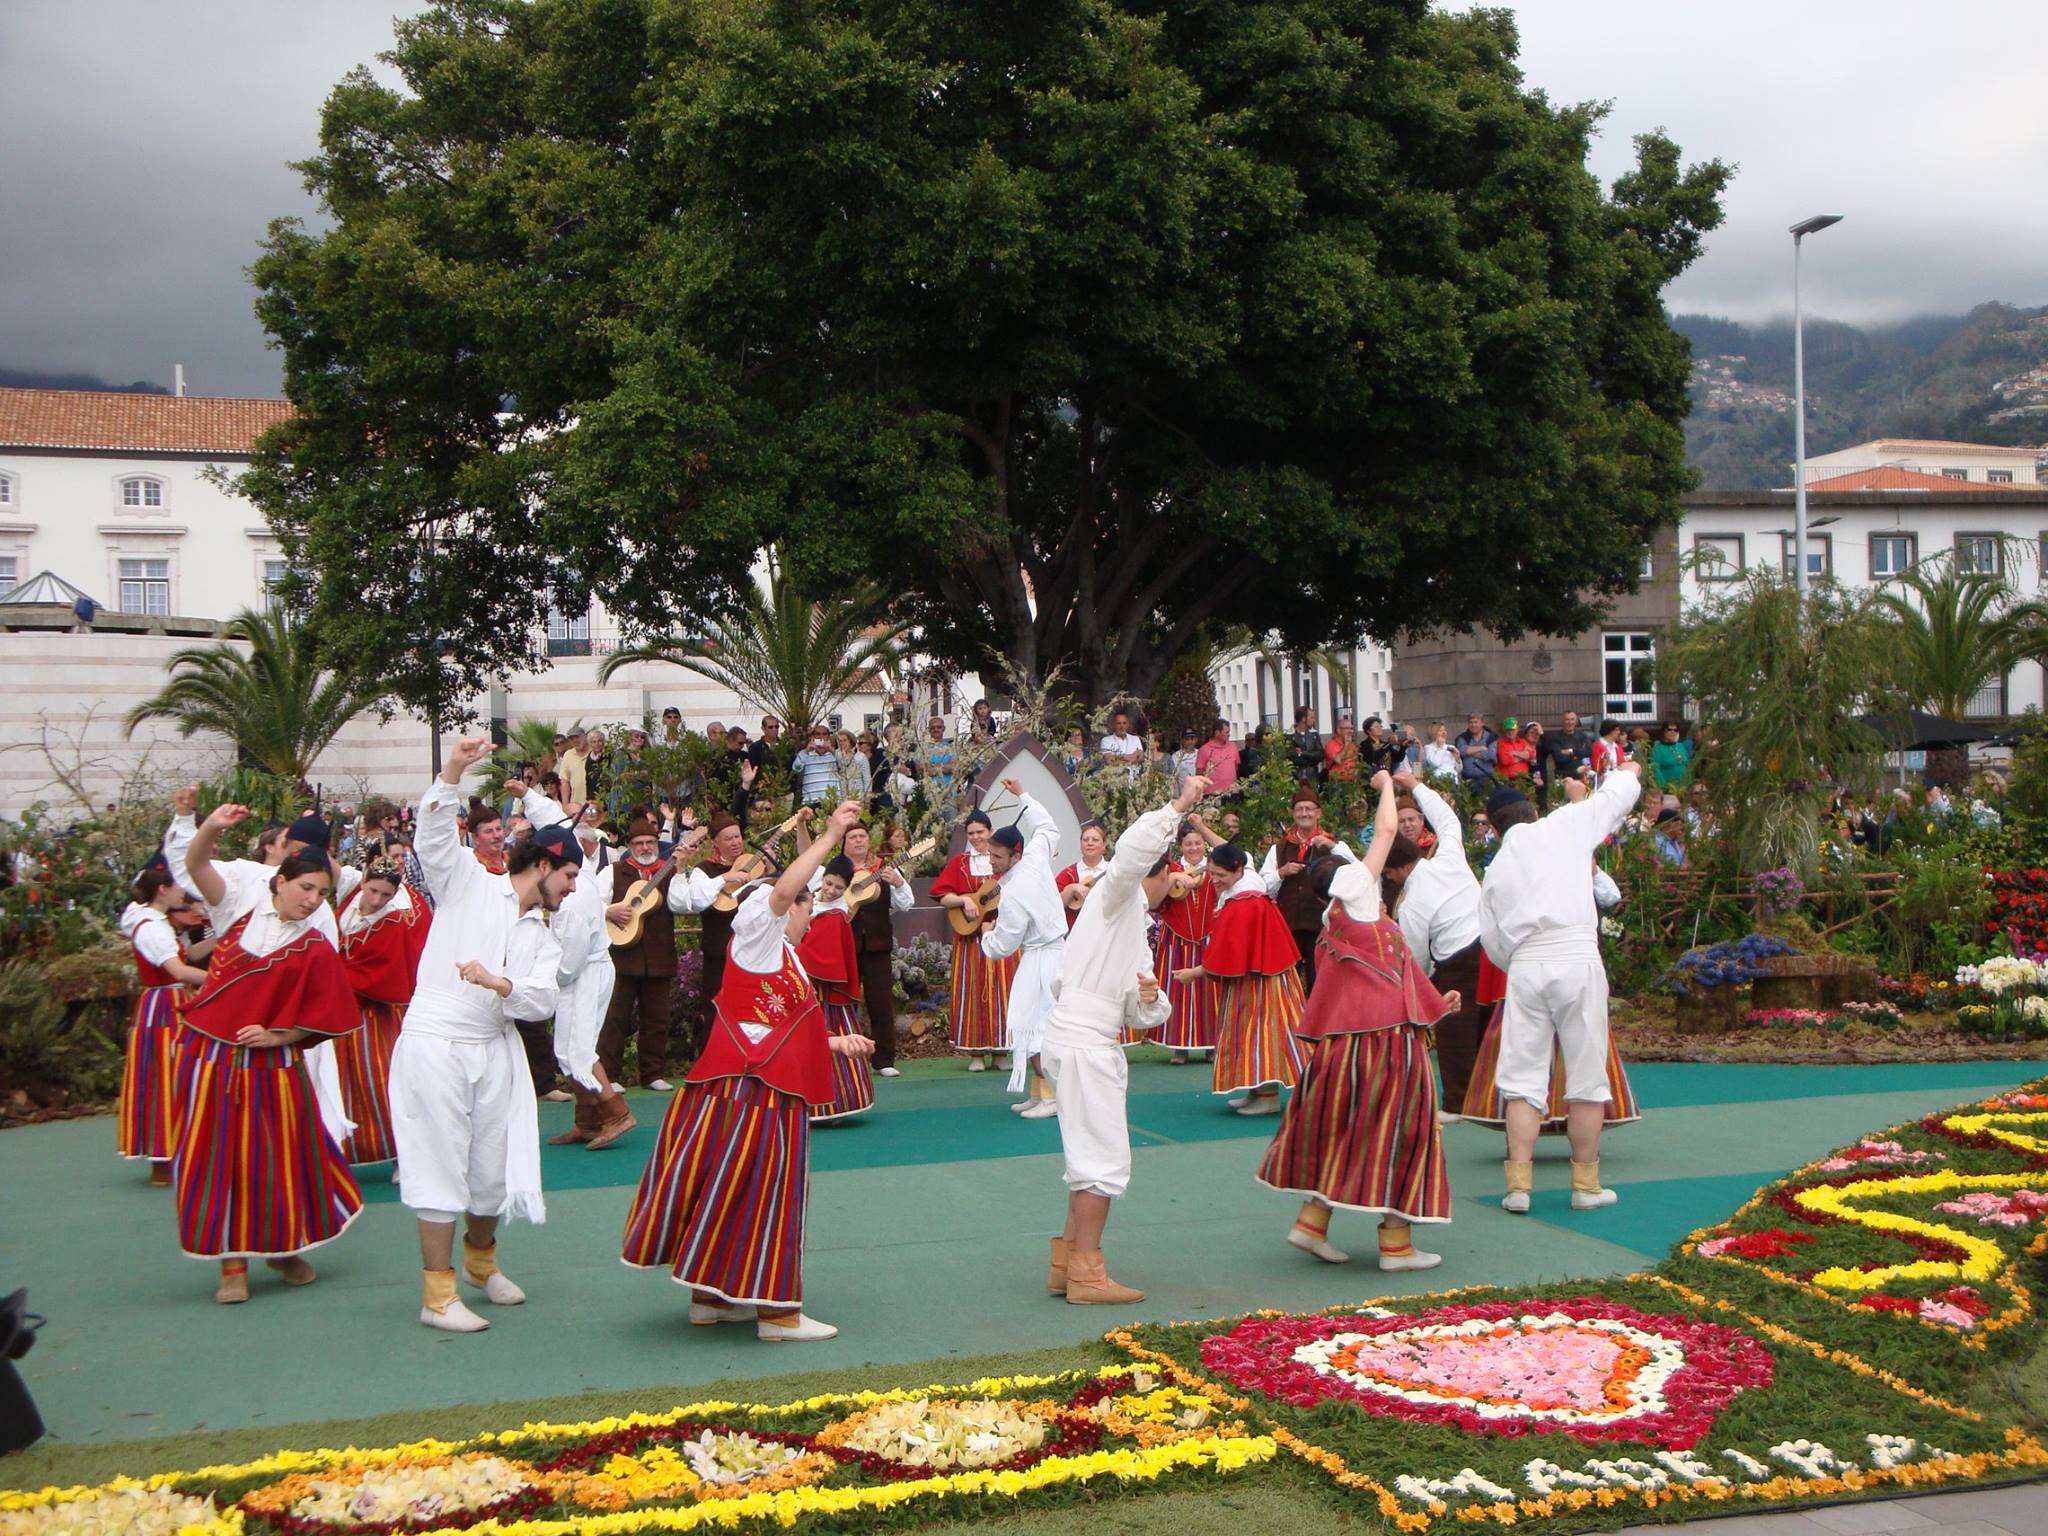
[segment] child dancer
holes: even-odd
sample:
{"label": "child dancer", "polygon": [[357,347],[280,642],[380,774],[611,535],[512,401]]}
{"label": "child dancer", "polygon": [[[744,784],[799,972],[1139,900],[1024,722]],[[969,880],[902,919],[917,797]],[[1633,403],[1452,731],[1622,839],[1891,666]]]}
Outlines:
{"label": "child dancer", "polygon": [[[827,862],[813,900],[811,920],[796,953],[820,998],[830,1036],[861,1035],[859,1013],[862,991],[854,936],[844,898],[854,873],[851,859],[842,854]],[[831,1057],[833,1095],[830,1101],[809,1106],[812,1124],[842,1120],[864,1113],[874,1105],[874,1088],[868,1064],[862,1057],[835,1052]]]}
{"label": "child dancer", "polygon": [[149,1160],[151,1184],[165,1187],[171,1183],[171,1158],[175,1143],[175,1089],[178,1065],[180,985],[197,989],[205,981],[205,970],[186,963],[170,915],[188,905],[186,895],[164,868],[149,868],[133,883],[131,903],[120,916],[120,931],[129,940],[141,986],[128,1038],[118,1108],[118,1153],[124,1158]]}
{"label": "child dancer", "polygon": [[1280,1111],[1279,1089],[1298,1082],[1301,1063],[1295,1036],[1305,1005],[1299,969],[1300,951],[1288,925],[1258,878],[1246,878],[1248,858],[1241,848],[1227,842],[1210,851],[1208,879],[1216,885],[1219,903],[1201,964],[1175,972],[1174,979],[1184,985],[1212,978],[1216,989],[1218,1040],[1212,1070],[1212,1093],[1237,1095],[1228,1106],[1244,1115],[1274,1114]]}
{"label": "child dancer", "polygon": [[1410,1223],[1448,1223],[1451,1201],[1427,1034],[1436,1021],[1458,1008],[1458,993],[1440,995],[1416,962],[1398,924],[1382,907],[1382,872],[1414,866],[1420,852],[1397,832],[1397,804],[1389,775],[1383,769],[1372,780],[1380,796],[1373,838],[1362,864],[1323,858],[1311,872],[1311,881],[1326,901],[1314,987],[1300,1029],[1308,1064],[1256,1177],[1270,1188],[1308,1195],[1286,1240],[1326,1262],[1343,1263],[1350,1257],[1327,1242],[1332,1207],[1379,1215],[1379,1267],[1384,1271],[1423,1270],[1440,1264],[1440,1256],[1413,1247]]}

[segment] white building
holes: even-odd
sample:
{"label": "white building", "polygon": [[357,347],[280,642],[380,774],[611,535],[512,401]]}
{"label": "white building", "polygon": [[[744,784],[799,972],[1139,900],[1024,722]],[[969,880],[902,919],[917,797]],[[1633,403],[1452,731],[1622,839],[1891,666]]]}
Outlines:
{"label": "white building", "polygon": [[1321,730],[1328,732],[1345,715],[1360,723],[1372,717],[1390,720],[1393,703],[1392,654],[1386,646],[1366,645],[1341,655],[1350,676],[1342,680],[1321,666],[1289,662],[1280,675],[1259,655],[1239,657],[1212,666],[1210,676],[1216,690],[1220,714],[1230,722],[1233,735],[1241,739],[1259,724],[1290,727],[1297,707],[1314,707]]}
{"label": "white building", "polygon": [[1808,489],[1884,489],[1889,477],[1873,473],[1879,469],[1980,484],[2027,485],[2048,483],[2048,473],[2042,472],[2043,449],[1906,438],[1880,438],[1821,455],[1810,455],[1805,464]]}

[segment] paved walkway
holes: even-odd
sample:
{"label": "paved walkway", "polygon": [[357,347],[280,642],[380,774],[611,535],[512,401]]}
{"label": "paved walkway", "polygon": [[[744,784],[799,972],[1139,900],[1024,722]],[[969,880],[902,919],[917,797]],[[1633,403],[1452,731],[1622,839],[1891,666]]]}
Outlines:
{"label": "paved walkway", "polygon": [[[213,1304],[214,1269],[177,1254],[167,1194],[114,1156],[111,1118],[0,1133],[0,1292],[23,1284],[49,1323],[23,1368],[54,1435],[70,1443],[134,1439],[194,1428],[287,1423],[598,1389],[665,1387],[761,1374],[1061,1346],[1094,1339],[1114,1319],[1043,1295],[1044,1242],[1062,1213],[1056,1126],[1004,1113],[1001,1080],[944,1061],[881,1085],[877,1114],[815,1135],[806,1306],[844,1331],[796,1362],[736,1329],[691,1329],[680,1291],[663,1276],[624,1270],[616,1260],[622,1217],[654,1132],[643,1126],[615,1150],[547,1149],[548,1224],[507,1231],[503,1263],[532,1296],[526,1307],[493,1311],[490,1332],[462,1339],[420,1330],[412,1224],[381,1169],[366,1172],[371,1202],[350,1233],[316,1256],[322,1283],[289,1293],[258,1269],[246,1307]],[[1134,1062],[1132,1120],[1140,1142],[1133,1193],[1116,1214],[1109,1245],[1116,1272],[1152,1291],[1135,1316],[1152,1321],[1230,1315],[1260,1307],[1319,1308],[1391,1292],[1620,1274],[1660,1259],[1680,1236],[1730,1213],[1756,1186],[1857,1136],[2039,1075],[2038,1062],[1835,1068],[1649,1065],[1633,1071],[1649,1119],[1610,1138],[1605,1171],[1624,1199],[1605,1212],[1570,1211],[1562,1141],[1544,1146],[1533,1217],[1513,1219],[1498,1209],[1500,1138],[1475,1127],[1451,1127],[1447,1140],[1458,1219],[1431,1237],[1446,1263],[1431,1274],[1384,1278],[1367,1265],[1322,1266],[1283,1244],[1294,1203],[1250,1178],[1271,1124],[1224,1113],[1198,1067],[1168,1067],[1162,1057]],[[1369,1225],[1340,1213],[1333,1239],[1370,1254]],[[566,1125],[568,1106],[544,1106],[543,1132]],[[665,1101],[636,1094],[637,1110],[651,1122]]]}

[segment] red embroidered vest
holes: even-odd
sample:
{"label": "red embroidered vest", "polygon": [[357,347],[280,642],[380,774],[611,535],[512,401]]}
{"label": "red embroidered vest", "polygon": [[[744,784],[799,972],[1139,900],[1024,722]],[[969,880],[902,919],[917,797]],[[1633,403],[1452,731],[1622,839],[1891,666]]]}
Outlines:
{"label": "red embroidered vest", "polygon": [[[787,945],[781,971],[771,974],[746,971],[728,960],[714,1007],[711,1034],[704,1051],[687,1076],[689,1082],[702,1083],[728,1077],[751,1076],[806,1103],[829,1103],[834,1095],[827,1030],[820,1000]],[[742,1024],[766,1025],[768,1031],[758,1042],[750,1039]]]}
{"label": "red embroidered vest", "polygon": [[144,990],[178,985],[177,980],[155,963],[146,959],[131,939],[131,952],[136,965],[140,985]]}
{"label": "red embroidered vest", "polygon": [[213,1039],[232,1044],[245,1026],[299,1030],[326,1037],[344,1036],[361,1026],[361,1016],[338,953],[322,934],[311,928],[263,957],[250,956],[240,945],[249,919],[245,915],[218,941],[202,991],[182,1010],[186,1025]]}
{"label": "red embroidered vest", "polygon": [[1330,908],[1318,944],[1316,980],[1297,1035],[1311,1039],[1411,1025],[1432,1025],[1449,1011],[1442,996],[1417,965],[1398,923],[1384,915],[1370,924],[1353,920],[1340,902]]}

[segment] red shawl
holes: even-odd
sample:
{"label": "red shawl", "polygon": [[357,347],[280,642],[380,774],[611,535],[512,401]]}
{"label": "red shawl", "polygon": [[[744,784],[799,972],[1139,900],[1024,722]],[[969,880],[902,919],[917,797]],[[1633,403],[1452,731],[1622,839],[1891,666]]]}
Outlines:
{"label": "red shawl", "polygon": [[[1217,978],[1234,979],[1253,974],[1275,976],[1299,964],[1300,949],[1273,900],[1261,891],[1218,903],[1202,964],[1204,971]],[[1258,878],[1247,869],[1244,879]]]}
{"label": "red shawl", "polygon": [[[786,949],[783,969],[774,974],[748,972],[728,960],[714,1008],[712,1028],[705,1050],[688,1074],[687,1082],[702,1083],[730,1077],[750,1076],[805,1103],[830,1103],[834,1095],[827,1030],[818,996]],[[742,1022],[770,1025],[768,1034],[757,1044],[739,1027]]]}
{"label": "red shawl", "polygon": [[[1216,888],[1204,873],[1187,896],[1178,898],[1169,896],[1162,900],[1157,912],[1161,923],[1179,938],[1187,942],[1200,942],[1210,931],[1215,921],[1218,905]],[[1185,865],[1178,859],[1170,859],[1167,873],[1185,872]],[[1256,878],[1248,869],[1245,878]]]}
{"label": "red shawl", "polygon": [[975,877],[969,866],[970,853],[964,851],[949,860],[931,887],[931,894],[935,897],[945,895],[971,895],[979,890],[989,877]]}
{"label": "red shawl", "polygon": [[[1056,877],[1056,888],[1062,893],[1081,881],[1081,868],[1078,862],[1060,871]],[[1066,925],[1070,931],[1079,917],[1079,909],[1067,908],[1065,912]],[[1098,881],[1107,871],[1109,862],[1105,859],[1104,863],[1097,868],[1094,878]]]}
{"label": "red shawl", "polygon": [[1450,1011],[1447,1003],[1415,961],[1398,923],[1384,915],[1370,924],[1353,920],[1339,902],[1330,907],[1318,945],[1316,979],[1296,1036],[1311,1039],[1411,1025],[1433,1025]]}
{"label": "red shawl", "polygon": [[851,923],[844,911],[837,908],[815,914],[803,939],[797,946],[798,958],[825,1002],[836,1004],[860,1002],[861,994],[857,955]]}
{"label": "red shawl", "polygon": [[252,958],[240,946],[248,920],[246,916],[232,926],[216,946],[203,988],[182,1012],[186,1024],[210,1038],[233,1044],[242,1028],[252,1025],[273,1029],[298,1029],[318,1036],[341,1037],[358,1028],[363,1022],[339,955],[322,934],[311,928],[267,955]]}
{"label": "red shawl", "polygon": [[[353,990],[363,999],[390,1004],[407,1004],[413,993],[419,959],[430,929],[431,914],[417,891],[413,891],[410,906],[401,910],[388,905],[368,926],[354,933],[341,931],[341,956]],[[340,912],[345,914],[362,893],[359,885],[343,903]]]}

